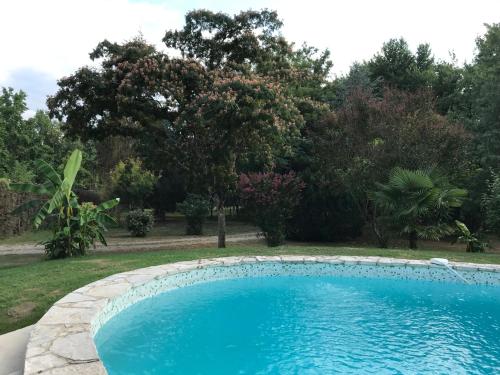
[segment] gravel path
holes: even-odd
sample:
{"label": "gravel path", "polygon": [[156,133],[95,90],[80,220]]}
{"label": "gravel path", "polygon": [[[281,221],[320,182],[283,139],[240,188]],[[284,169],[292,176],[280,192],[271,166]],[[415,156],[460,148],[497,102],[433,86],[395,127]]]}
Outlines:
{"label": "gravel path", "polygon": [[[131,238],[127,240],[123,239],[112,239],[108,242],[108,246],[98,245],[95,251],[117,252],[162,249],[174,248],[180,246],[185,247],[211,245],[217,244],[217,236],[186,236],[182,237],[149,239],[145,238],[141,239]],[[43,254],[44,250],[43,246],[30,244],[20,244],[18,245],[0,245],[0,255]],[[226,243],[234,243],[252,241],[258,240],[257,233],[246,233],[230,235],[226,236]]]}

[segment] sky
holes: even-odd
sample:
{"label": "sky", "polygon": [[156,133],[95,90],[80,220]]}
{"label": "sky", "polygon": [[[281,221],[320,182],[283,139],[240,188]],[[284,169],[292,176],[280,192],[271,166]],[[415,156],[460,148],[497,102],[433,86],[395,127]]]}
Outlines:
{"label": "sky", "polygon": [[352,62],[367,60],[380,50],[383,43],[391,38],[405,37],[413,51],[421,43],[429,43],[437,59],[450,60],[450,52],[454,53],[459,64],[472,60],[475,49],[475,39],[485,32],[484,23],[500,22],[500,0],[310,0],[304,1],[284,0],[39,0],[0,0],[0,86],[11,87],[24,90],[28,96],[29,114],[38,109],[45,109],[46,96],[56,93],[58,79],[72,73],[81,66],[91,64],[88,54],[103,39],[121,43],[141,33],[145,39],[163,49],[162,38],[167,30],[181,28],[186,11],[202,8],[234,14],[242,10],[268,8],[277,11],[284,24],[282,33],[287,39],[300,45],[304,42],[322,49],[330,49],[334,65],[333,74],[338,76],[347,73]]}

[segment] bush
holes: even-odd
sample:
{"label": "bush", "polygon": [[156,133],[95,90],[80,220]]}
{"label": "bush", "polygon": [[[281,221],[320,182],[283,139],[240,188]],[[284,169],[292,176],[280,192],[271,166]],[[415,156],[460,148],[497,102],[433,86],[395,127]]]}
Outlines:
{"label": "bush", "polygon": [[457,227],[458,234],[457,241],[461,242],[466,244],[466,252],[484,252],[487,247],[488,247],[488,243],[481,241],[478,235],[471,233],[468,227],[463,223],[455,219],[455,223]]}
{"label": "bush", "polygon": [[186,216],[187,224],[186,230],[186,234],[191,235],[201,235],[203,232],[203,224],[205,219],[208,215],[210,211],[210,202],[204,197],[200,195],[196,194],[188,194],[186,200],[181,203],[177,204],[177,210]]}
{"label": "bush", "polygon": [[121,202],[132,208],[143,208],[145,199],[152,194],[153,190],[158,179],[153,173],[143,168],[142,163],[139,159],[130,159],[126,161],[118,163],[114,170],[111,173],[111,181],[109,187],[112,195],[120,196]]}
{"label": "bush", "polygon": [[154,220],[153,214],[149,211],[144,210],[140,209],[136,209],[129,212],[127,216],[127,228],[132,235],[136,237],[145,237],[148,232],[150,232],[153,226]]}
{"label": "bush", "polygon": [[276,246],[280,245],[284,242],[286,230],[286,222],[291,216],[300,199],[301,192],[304,186],[303,182],[292,172],[283,175],[274,173],[243,174],[240,176],[239,185],[240,196],[245,207],[253,218],[256,224],[262,231],[267,241],[268,246]]}

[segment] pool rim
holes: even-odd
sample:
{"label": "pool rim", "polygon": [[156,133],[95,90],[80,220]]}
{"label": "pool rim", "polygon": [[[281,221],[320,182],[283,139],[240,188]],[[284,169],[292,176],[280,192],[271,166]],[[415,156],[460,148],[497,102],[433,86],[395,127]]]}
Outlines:
{"label": "pool rim", "polygon": [[[427,260],[412,260],[395,258],[350,256],[317,256],[284,255],[280,256],[237,256],[184,261],[137,269],[112,275],[86,285],[68,294],[54,304],[35,325],[28,340],[24,369],[26,375],[41,374],[78,374],[87,375],[108,374],[98,355],[94,340],[93,324],[108,304],[155,280],[178,274],[211,267],[232,266],[263,263],[285,263],[300,264],[319,263],[355,266],[403,267],[409,272],[413,272],[415,268],[438,269],[442,272],[442,267],[434,264]],[[465,274],[488,272],[498,274],[496,285],[500,285],[500,265],[450,262],[450,266],[456,270]]]}

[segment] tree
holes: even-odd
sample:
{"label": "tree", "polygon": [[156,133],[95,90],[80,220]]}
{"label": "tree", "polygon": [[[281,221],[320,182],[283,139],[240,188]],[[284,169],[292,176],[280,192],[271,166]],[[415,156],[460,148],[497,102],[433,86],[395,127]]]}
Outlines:
{"label": "tree", "polygon": [[124,162],[119,162],[110,175],[109,194],[113,196],[120,196],[123,203],[129,206],[129,208],[144,208],[144,202],[152,193],[158,178],[150,171],[143,168],[142,163],[139,159],[130,159]]}
{"label": "tree", "polygon": [[424,169],[436,166],[449,173],[449,178],[454,181],[460,181],[470,173],[470,158],[468,153],[470,137],[462,127],[435,113],[433,99],[429,92],[408,93],[393,89],[385,89],[382,99],[363,89],[357,89],[348,97],[338,111],[330,114],[308,128],[305,135],[309,143],[303,157],[307,166],[301,175],[308,174],[304,179],[307,184],[323,189],[351,195],[358,210],[366,222],[370,223],[379,241],[379,245],[385,247],[388,239],[378,222],[377,208],[372,205],[368,192],[375,190],[375,182],[383,182],[390,170],[398,166],[410,169]]}
{"label": "tree", "polygon": [[185,215],[187,224],[186,227],[186,234],[191,235],[199,235],[203,234],[203,225],[206,218],[209,214],[211,209],[210,202],[207,198],[201,195],[197,194],[188,194],[186,199],[182,202],[177,205],[177,210]]}
{"label": "tree", "polygon": [[392,171],[387,184],[377,183],[377,190],[372,193],[372,198],[375,204],[381,211],[386,222],[400,233],[408,236],[410,249],[417,249],[417,238],[439,240],[443,235],[450,234],[455,230],[449,224],[451,219],[450,214],[450,209],[460,207],[467,194],[466,190],[456,188],[448,183],[446,179],[437,174],[419,170],[410,170],[397,168]]}
{"label": "tree", "polygon": [[232,17],[224,13],[215,13],[208,10],[197,10],[186,13],[185,26],[181,31],[168,31],[163,39],[167,47],[179,50],[185,57],[197,59],[209,69],[220,69],[227,65],[235,67],[242,64],[254,64],[268,59],[268,55],[272,53],[278,44],[286,44],[277,33],[282,25],[276,12],[267,10],[257,11],[244,11]]}
{"label": "tree", "polygon": [[481,200],[482,206],[482,211],[484,215],[484,223],[487,229],[493,233],[500,234],[500,175],[493,173],[489,182],[487,191],[483,195]]}
{"label": "tree", "polygon": [[225,202],[229,194],[235,187],[240,164],[252,157],[264,166],[272,168],[277,155],[285,155],[289,152],[287,139],[297,135],[303,119],[291,100],[283,95],[279,86],[254,76],[247,77],[235,76],[225,76],[215,81],[211,89],[200,94],[190,105],[176,123],[176,128],[179,134],[181,163],[189,174],[193,185],[204,186],[214,196],[218,212],[219,232],[219,247],[225,247]]}
{"label": "tree", "polygon": [[495,171],[499,171],[500,150],[500,35],[500,24],[486,25],[486,34],[476,40],[477,53],[472,65],[466,66],[464,83],[462,85],[464,104],[457,115],[464,118],[464,122],[476,137],[475,147],[478,161],[481,167],[488,169],[492,167]]}
{"label": "tree", "polygon": [[430,87],[434,77],[433,66],[434,68],[434,61],[429,44],[419,44],[416,54],[413,54],[405,40],[401,38],[399,39],[391,39],[383,45],[381,52],[376,55],[369,61],[368,66],[370,70],[372,80],[381,79],[384,85],[389,86],[403,90],[415,91],[426,87]]}

